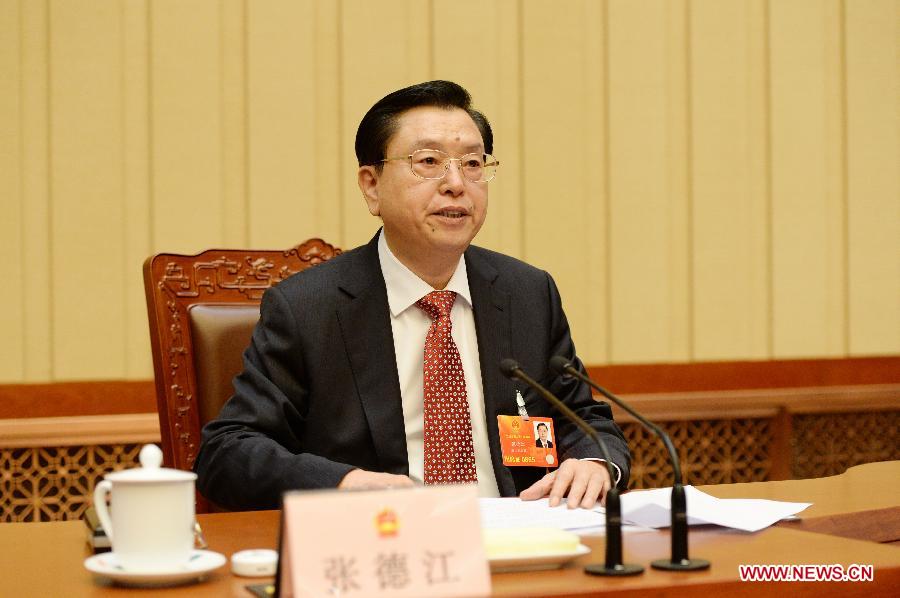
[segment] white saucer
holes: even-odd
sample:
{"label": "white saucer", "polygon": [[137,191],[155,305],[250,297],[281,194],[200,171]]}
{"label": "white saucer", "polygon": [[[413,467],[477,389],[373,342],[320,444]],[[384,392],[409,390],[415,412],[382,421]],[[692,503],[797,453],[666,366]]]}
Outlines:
{"label": "white saucer", "polygon": [[539,554],[525,556],[521,555],[493,557],[489,559],[490,569],[492,573],[513,572],[531,570],[546,570],[559,568],[578,557],[582,556],[591,552],[590,547],[580,543],[573,551]]}
{"label": "white saucer", "polygon": [[115,553],[111,552],[97,554],[86,559],[84,563],[85,568],[95,574],[112,580],[120,584],[138,586],[159,586],[176,585],[201,580],[210,572],[222,566],[227,562],[224,555],[215,552],[204,550],[194,550],[188,562],[173,569],[148,572],[127,571],[119,563]]}

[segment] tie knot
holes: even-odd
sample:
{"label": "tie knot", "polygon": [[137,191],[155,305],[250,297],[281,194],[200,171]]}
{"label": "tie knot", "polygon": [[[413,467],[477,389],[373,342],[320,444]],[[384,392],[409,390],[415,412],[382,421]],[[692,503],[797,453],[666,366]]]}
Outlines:
{"label": "tie knot", "polygon": [[457,296],[457,293],[453,291],[433,291],[421,299],[416,302],[417,306],[428,314],[431,319],[435,320],[441,317],[448,317]]}

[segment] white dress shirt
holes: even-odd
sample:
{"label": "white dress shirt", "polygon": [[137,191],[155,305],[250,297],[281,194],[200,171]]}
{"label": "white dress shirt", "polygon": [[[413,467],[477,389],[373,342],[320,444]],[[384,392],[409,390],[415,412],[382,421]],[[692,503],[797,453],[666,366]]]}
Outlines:
{"label": "white dress shirt", "polygon": [[[423,376],[425,339],[432,322],[429,316],[414,304],[421,298],[435,290],[406,267],[390,251],[382,229],[378,243],[379,260],[386,286],[401,395],[408,454],[410,478],[420,483],[424,478],[424,453],[423,414],[424,401]],[[456,269],[444,290],[457,292],[457,296],[451,311],[452,337],[459,351],[463,368],[472,428],[479,496],[498,498],[499,494],[490,453],[483,399],[483,391],[476,332],[465,261],[461,256]]]}

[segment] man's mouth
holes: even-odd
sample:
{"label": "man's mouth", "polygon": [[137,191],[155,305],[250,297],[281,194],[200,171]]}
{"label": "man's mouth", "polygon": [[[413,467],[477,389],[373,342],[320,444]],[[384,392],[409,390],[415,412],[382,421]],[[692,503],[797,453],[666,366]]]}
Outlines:
{"label": "man's mouth", "polygon": [[464,210],[448,209],[437,212],[436,211],[436,215],[449,218],[462,218],[468,214]]}

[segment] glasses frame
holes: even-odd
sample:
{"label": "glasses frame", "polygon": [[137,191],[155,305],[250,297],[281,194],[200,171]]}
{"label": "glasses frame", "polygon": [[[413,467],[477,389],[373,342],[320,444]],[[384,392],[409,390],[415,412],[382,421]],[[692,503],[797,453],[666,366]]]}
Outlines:
{"label": "glasses frame", "polygon": [[[380,160],[380,163],[403,160],[407,161],[411,173],[418,178],[424,180],[443,180],[449,171],[451,162],[455,161],[459,162],[460,174],[465,181],[476,183],[487,183],[493,180],[496,176],[500,163],[492,154],[482,153],[483,156],[490,156],[494,162],[485,162],[485,167],[490,166],[494,166],[494,174],[488,179],[473,181],[462,174],[462,163],[463,159],[470,155],[479,155],[479,152],[471,152],[457,158],[452,157],[444,151],[430,148],[421,148],[406,156],[391,157]],[[412,159],[416,152],[426,151],[437,152],[448,157],[443,161],[444,171],[440,177],[425,177],[414,171]]]}

